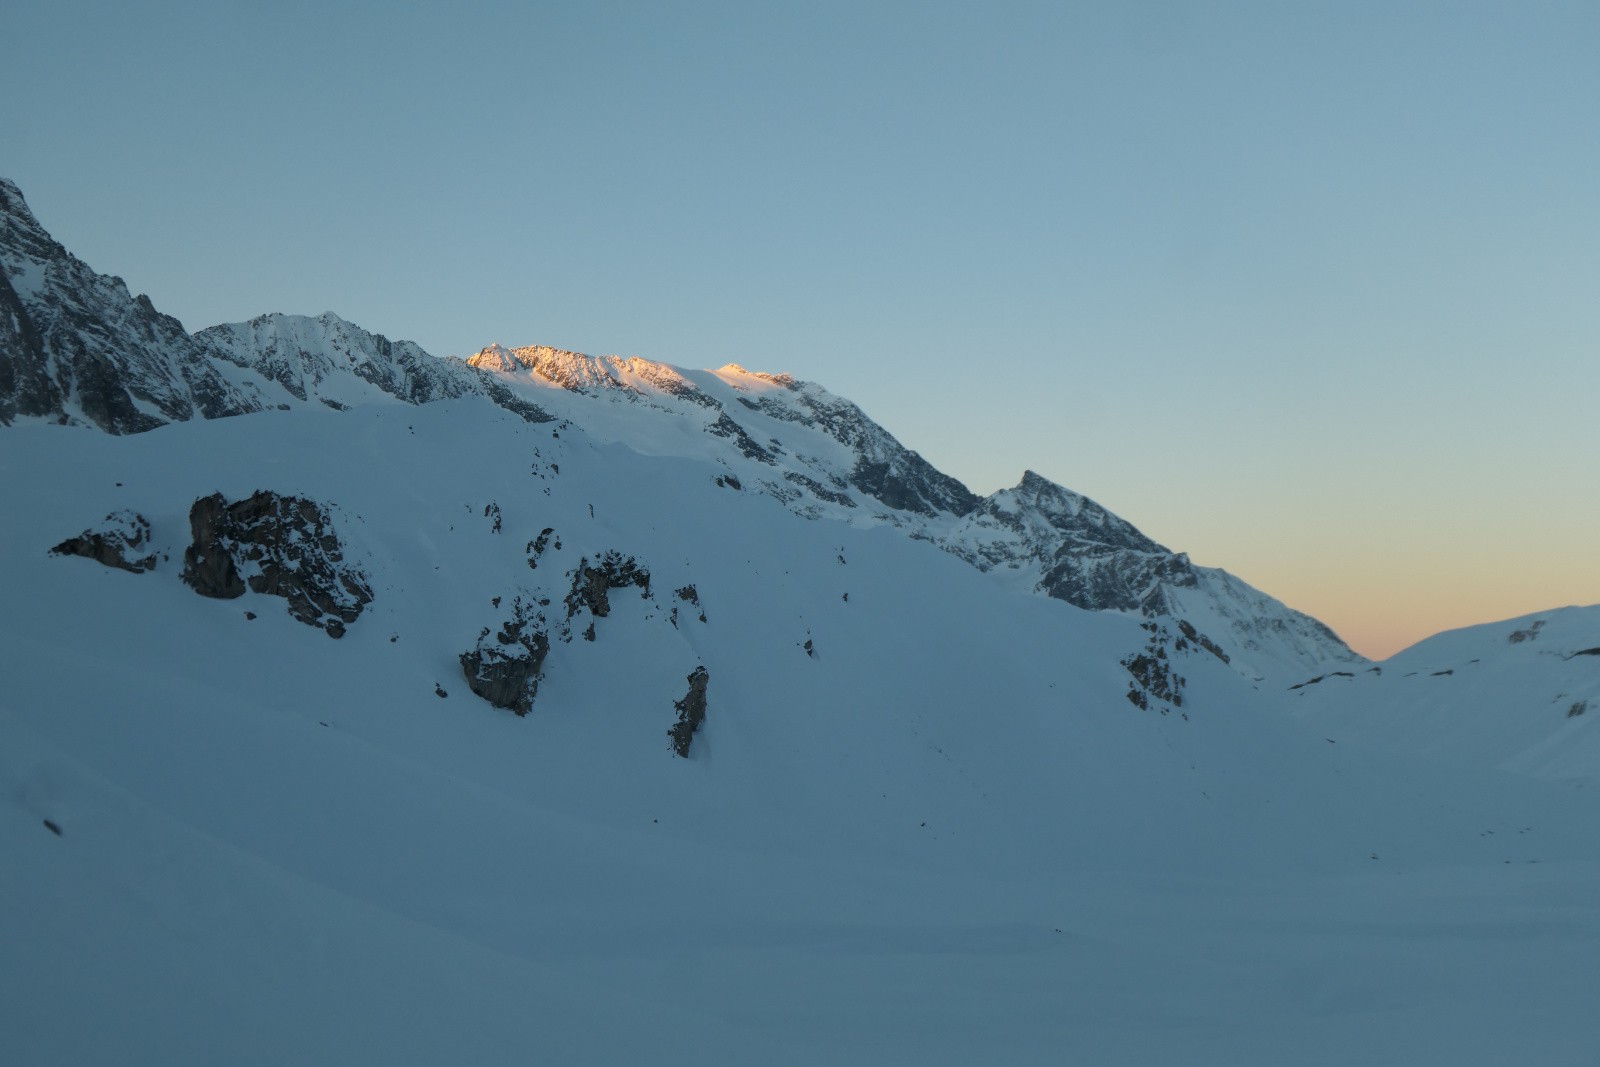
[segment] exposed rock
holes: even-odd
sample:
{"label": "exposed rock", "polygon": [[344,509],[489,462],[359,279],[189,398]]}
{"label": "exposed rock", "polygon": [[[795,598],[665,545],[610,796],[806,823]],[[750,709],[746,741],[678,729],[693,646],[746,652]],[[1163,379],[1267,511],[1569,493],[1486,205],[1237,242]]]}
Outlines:
{"label": "exposed rock", "polygon": [[[697,618],[699,622],[705,623],[707,618],[700,601],[697,588],[691,584],[674,590],[674,594],[677,599],[693,606],[698,610]],[[679,607],[675,605],[670,609],[669,620],[674,627],[678,626]]]}
{"label": "exposed rock", "polygon": [[607,617],[610,609],[608,590],[635,586],[641,588],[643,597],[650,597],[650,572],[632,557],[625,557],[614,551],[608,551],[591,566],[586,556],[573,573],[572,589],[565,599],[567,618],[571,618],[584,607],[596,618]]}
{"label": "exposed rock", "polygon": [[202,596],[231,600],[244,595],[246,588],[233,558],[231,528],[227,502],[219,492],[196,500],[190,510],[191,544],[185,549],[182,580]]}
{"label": "exposed rock", "polygon": [[1290,691],[1299,690],[1314,685],[1318,684],[1329,678],[1336,677],[1345,677],[1354,678],[1354,673],[1346,671],[1336,671],[1328,674],[1316,676],[1304,682],[1289,687]]}
{"label": "exposed rock", "polygon": [[1140,709],[1148,710],[1154,701],[1170,706],[1157,708],[1163,714],[1183,705],[1182,691],[1186,684],[1185,679],[1176,673],[1168,655],[1167,647],[1171,640],[1166,628],[1150,621],[1141,625],[1150,635],[1143,651],[1124,658],[1121,663],[1133,680],[1125,697]]}
{"label": "exposed rock", "polygon": [[373,597],[364,575],[344,560],[343,549],[325,510],[314,501],[260,490],[248,498],[229,505],[220,493],[198,499],[190,510],[191,543],[185,551],[182,579],[204,597],[233,598],[243,595],[246,586],[255,593],[285,598],[291,616],[338,639]]}
{"label": "exposed rock", "polygon": [[491,638],[487,628],[479,637],[475,648],[459,655],[462,670],[471,691],[494,706],[510,710],[519,716],[525,716],[532,708],[544,660],[549,650],[549,639],[543,628],[543,617],[519,595],[513,600],[511,616]]}
{"label": "exposed rock", "polygon": [[785,479],[808,490],[815,498],[843,506],[852,508],[856,507],[856,502],[846,493],[829,489],[810,477],[791,471],[786,471],[784,475]]}
{"label": "exposed rock", "polygon": [[1545,620],[1540,619],[1533,622],[1527,628],[1515,631],[1508,635],[1508,643],[1517,644],[1538,639],[1540,630],[1545,626]]}
{"label": "exposed rock", "polygon": [[[121,510],[107,515],[100,528],[87,529],[77,537],[67,539],[51,549],[51,554],[81,556],[92,559],[104,565],[136,573],[153,569],[157,562],[157,554],[151,547],[151,528],[147,519],[133,511]],[[145,554],[137,555],[143,549]]]}
{"label": "exposed rock", "polygon": [[1230,657],[1205,634],[1201,633],[1190,623],[1184,620],[1176,620],[1180,631],[1187,640],[1197,645],[1213,655],[1226,665],[1230,662]]}
{"label": "exposed rock", "polygon": [[[773,456],[753,439],[747,432],[724,411],[719,418],[705,428],[708,432],[716,436],[732,439],[742,454],[746,457],[768,465],[776,463]],[[733,488],[739,488],[737,481],[730,476],[726,476],[733,484]]]}
{"label": "exposed rock", "polygon": [[[545,527],[535,539],[527,543],[525,550],[529,569],[537,569],[539,558],[549,546],[552,537],[554,533],[553,528]],[[561,546],[558,539],[555,547],[559,550]]]}
{"label": "exposed rock", "polygon": [[687,758],[693,737],[704,720],[706,712],[706,692],[710,676],[704,666],[698,666],[687,678],[689,688],[684,698],[675,702],[674,706],[678,714],[678,721],[668,732],[674,752],[680,757]]}

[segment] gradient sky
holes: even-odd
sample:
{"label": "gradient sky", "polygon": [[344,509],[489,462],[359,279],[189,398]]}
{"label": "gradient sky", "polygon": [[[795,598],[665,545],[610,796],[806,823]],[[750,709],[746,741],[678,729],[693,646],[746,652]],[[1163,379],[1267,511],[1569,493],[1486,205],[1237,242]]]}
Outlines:
{"label": "gradient sky", "polygon": [[981,493],[1015,483],[1026,467],[1093,497],[1198,563],[1223,567],[1335,627],[1357,650],[1380,657],[1435,631],[1600,597],[1600,3],[1022,3],[118,4],[0,0],[0,173],[18,182],[47,229],[97,270],[118,274],[192,329],[272,311],[338,314],[445,356],[499,341],[792,373],[852,398],[910,446]]}

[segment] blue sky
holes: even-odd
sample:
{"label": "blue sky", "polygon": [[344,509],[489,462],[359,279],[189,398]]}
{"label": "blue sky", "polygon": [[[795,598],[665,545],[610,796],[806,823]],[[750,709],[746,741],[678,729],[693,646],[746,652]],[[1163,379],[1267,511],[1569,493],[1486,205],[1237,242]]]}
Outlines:
{"label": "blue sky", "polygon": [[0,47],[0,173],[18,182],[48,229],[96,269],[121,275],[192,329],[270,311],[330,311],[443,356],[499,341],[795,373],[851,397],[904,441],[981,493],[1014,483],[1026,467],[1093,496],[1170,546],[1233,572],[1330,623],[1363,651],[1383,654],[1437,629],[1600,598],[1596,404],[1600,391],[1600,6],[1591,3],[709,4],[97,4],[6,0]]}

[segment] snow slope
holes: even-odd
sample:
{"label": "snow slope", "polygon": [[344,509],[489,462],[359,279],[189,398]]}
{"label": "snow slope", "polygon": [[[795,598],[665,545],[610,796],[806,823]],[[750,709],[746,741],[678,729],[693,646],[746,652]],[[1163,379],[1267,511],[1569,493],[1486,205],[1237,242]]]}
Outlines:
{"label": "snow slope", "polygon": [[1380,664],[1305,680],[1289,694],[1296,712],[1333,729],[1357,734],[1373,745],[1415,752],[1448,763],[1497,768],[1581,784],[1591,781],[1600,769],[1600,607],[1567,608],[1438,634]]}
{"label": "snow slope", "polygon": [[[729,365],[710,372],[535,347],[442,361],[329,316],[268,316],[188,338],[221,381],[251,402],[228,419],[162,408],[124,437],[55,422],[100,424],[26,334],[47,303],[10,304],[0,395],[61,400],[49,411],[13,410],[0,434],[0,855],[0,1026],[8,1063],[796,1063],[1591,1064],[1600,1036],[1588,1003],[1600,935],[1592,725],[1596,609],[1571,609],[1430,640],[1370,672],[1330,634],[1223,572],[1194,567],[1096,504],[1037,477],[980,501],[820,386]],[[372,594],[340,627],[306,625],[282,595],[345,568]],[[473,694],[468,663],[542,654],[525,716]],[[170,373],[129,362],[108,371],[140,412]],[[58,260],[4,259],[12,291],[38,293]],[[682,759],[673,749],[703,668],[705,714]],[[93,277],[78,288],[111,295],[86,321],[113,336],[122,304]],[[220,493],[222,513],[276,494],[231,525],[195,504]],[[93,307],[64,287],[53,306]]]}
{"label": "snow slope", "polygon": [[[1120,660],[1150,641],[1137,620],[1009,591],[948,553],[890,530],[799,517],[774,499],[717,485],[715,460],[650,457],[472,399],[268,413],[117,438],[51,426],[14,427],[5,438],[0,491],[31,506],[10,514],[0,549],[12,605],[2,654],[0,829],[13,862],[0,874],[1,1002],[17,1062],[435,1062],[443,1056],[486,1062],[992,1062],[1415,1062],[1579,1061],[1595,1037],[1584,997],[1598,934],[1589,793],[1522,775],[1495,775],[1332,743],[1202,649],[1168,653],[1189,680],[1181,708],[1134,708]],[[376,590],[372,604],[339,641],[290,618],[276,597],[203,600],[177,579],[189,501],[216,490],[233,500],[261,488],[335,502],[338,531]],[[609,615],[577,614],[553,644],[532,713],[522,719],[468,694],[455,656],[519,594],[563,600],[575,565],[613,548],[650,566],[653,596],[613,589]],[[144,514],[166,558],[142,575],[47,551],[116,506]],[[687,760],[672,755],[665,736],[690,670],[709,669],[709,714]],[[526,542],[546,526],[558,534],[531,569]],[[691,582],[706,620],[682,609],[672,590]]]}

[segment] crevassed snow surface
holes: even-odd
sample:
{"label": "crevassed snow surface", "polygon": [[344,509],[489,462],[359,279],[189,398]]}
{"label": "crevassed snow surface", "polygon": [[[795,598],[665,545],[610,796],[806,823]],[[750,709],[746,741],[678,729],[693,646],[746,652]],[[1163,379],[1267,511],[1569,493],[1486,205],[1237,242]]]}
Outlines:
{"label": "crevassed snow surface", "polygon": [[[1145,647],[1138,621],[1019,594],[935,547],[886,529],[800,518],[772,498],[717,485],[717,461],[520,421],[483,400],[270,412],[117,438],[62,427],[16,426],[0,442],[0,585],[6,601],[0,661],[0,1023],[7,1063],[776,1063],[1590,1064],[1600,1044],[1591,998],[1600,950],[1600,852],[1592,760],[1567,759],[1556,775],[1486,756],[1496,710],[1459,685],[1452,705],[1474,724],[1469,752],[1435,751],[1325,688],[1259,688],[1204,652],[1174,653],[1188,700],[1169,715],[1132,707],[1120,659]],[[203,600],[177,580],[190,503],[216,490],[235,500],[261,488],[323,500],[376,597],[341,641],[292,620],[273,597]],[[520,719],[469,694],[456,659],[515,595],[549,597],[557,621],[572,567],[613,549],[651,568],[653,597],[618,588],[592,640],[554,640],[532,714]],[[119,507],[145,514],[168,558],[141,576],[46,552]],[[692,669],[710,671],[708,716],[687,761],[671,755],[666,735]],[[1600,655],[1563,660],[1559,690],[1594,684]],[[1561,622],[1563,650],[1596,631],[1590,609]],[[556,536],[531,569],[526,544],[548,526]],[[1600,708],[1557,725],[1588,739]],[[1474,658],[1466,640],[1439,649],[1439,664]],[[673,589],[694,584],[705,622]],[[1435,708],[1427,736],[1452,727]]]}

